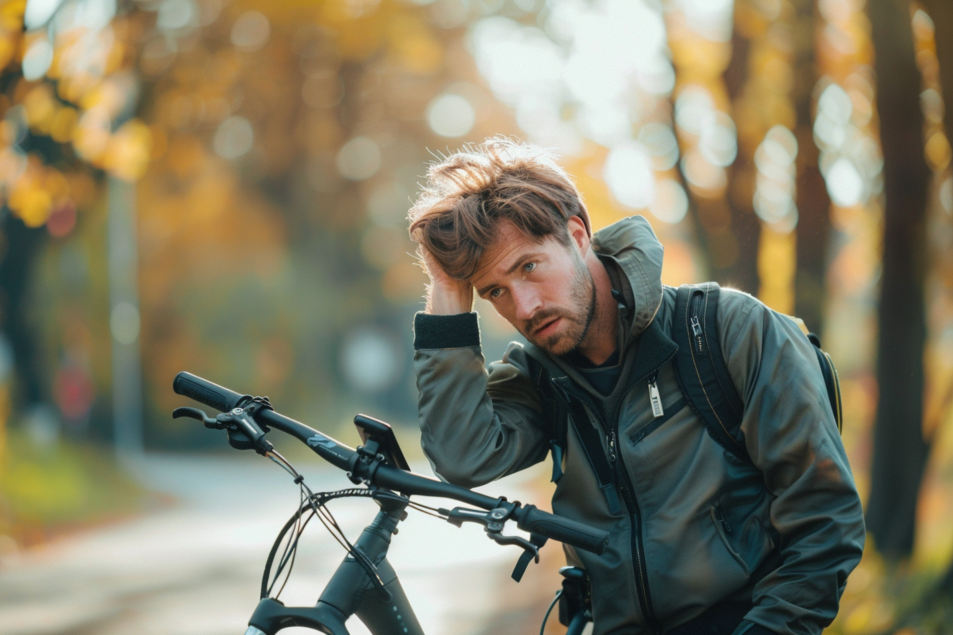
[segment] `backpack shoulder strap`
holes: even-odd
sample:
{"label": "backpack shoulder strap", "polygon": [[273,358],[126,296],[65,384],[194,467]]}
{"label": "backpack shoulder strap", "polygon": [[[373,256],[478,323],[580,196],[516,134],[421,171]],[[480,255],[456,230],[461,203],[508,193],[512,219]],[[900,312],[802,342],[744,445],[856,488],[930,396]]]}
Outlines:
{"label": "backpack shoulder strap", "polygon": [[828,353],[821,349],[820,340],[815,334],[811,333],[808,336],[813,345],[824,380],[832,410],[839,433],[843,434],[843,413],[839,377],[831,357]]}
{"label": "backpack shoulder strap", "polygon": [[734,386],[722,353],[717,322],[717,310],[720,288],[715,282],[696,285],[682,285],[677,291],[671,337],[679,346],[674,362],[677,380],[686,399],[705,425],[712,438],[739,459],[751,464],[740,427],[744,408],[743,403]]}

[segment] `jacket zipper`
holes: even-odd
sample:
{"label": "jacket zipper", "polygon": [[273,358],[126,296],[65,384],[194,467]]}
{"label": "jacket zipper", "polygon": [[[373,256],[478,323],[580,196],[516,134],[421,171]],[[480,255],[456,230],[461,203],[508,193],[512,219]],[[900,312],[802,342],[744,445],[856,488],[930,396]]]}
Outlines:
{"label": "jacket zipper", "polygon": [[635,492],[628,475],[624,461],[615,451],[617,432],[617,426],[613,426],[609,438],[610,453],[609,460],[614,472],[619,487],[622,500],[628,512],[631,526],[631,548],[635,567],[636,587],[642,611],[648,625],[657,633],[661,633],[661,628],[656,617],[650,596],[645,558],[644,543],[642,537],[642,519],[640,507]]}
{"label": "jacket zipper", "polygon": [[658,370],[675,357],[674,352],[657,367],[631,384],[615,403],[611,419],[612,423],[611,427],[599,416],[599,409],[589,405],[589,409],[607,432],[607,448],[608,459],[615,475],[632,526],[631,531],[632,551],[635,568],[638,599],[647,623],[657,633],[661,634],[662,628],[655,614],[649,589],[642,532],[642,518],[639,504],[624,461],[618,450],[618,438],[619,412],[622,404],[630,391],[647,379],[657,379]]}
{"label": "jacket zipper", "polygon": [[690,322],[698,353],[703,353],[703,341],[702,337],[703,333],[699,318],[698,318],[696,309],[698,304],[697,299],[702,297],[703,293],[694,293],[690,301],[689,306]]}

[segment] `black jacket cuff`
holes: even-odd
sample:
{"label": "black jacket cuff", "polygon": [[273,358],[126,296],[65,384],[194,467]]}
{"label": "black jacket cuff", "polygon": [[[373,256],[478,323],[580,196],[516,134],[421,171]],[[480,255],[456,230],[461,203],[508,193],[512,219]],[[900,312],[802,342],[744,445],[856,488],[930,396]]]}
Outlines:
{"label": "black jacket cuff", "polygon": [[477,316],[475,312],[452,315],[434,315],[423,313],[416,313],[414,323],[414,350],[427,349],[461,348],[465,347],[480,346],[480,336]]}

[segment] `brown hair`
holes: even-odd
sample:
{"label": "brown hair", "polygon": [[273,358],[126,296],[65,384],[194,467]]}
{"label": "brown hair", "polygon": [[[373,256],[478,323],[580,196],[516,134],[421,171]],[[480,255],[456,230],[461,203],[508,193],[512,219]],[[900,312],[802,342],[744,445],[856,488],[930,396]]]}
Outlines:
{"label": "brown hair", "polygon": [[410,236],[431,254],[448,275],[462,281],[474,274],[484,250],[494,242],[499,221],[508,220],[526,235],[538,241],[553,235],[564,244],[570,243],[566,224],[571,216],[579,216],[591,234],[588,213],[577,189],[567,174],[555,163],[553,155],[540,148],[497,136],[478,145],[468,144],[461,150],[430,165],[425,183],[417,200],[409,212]]}

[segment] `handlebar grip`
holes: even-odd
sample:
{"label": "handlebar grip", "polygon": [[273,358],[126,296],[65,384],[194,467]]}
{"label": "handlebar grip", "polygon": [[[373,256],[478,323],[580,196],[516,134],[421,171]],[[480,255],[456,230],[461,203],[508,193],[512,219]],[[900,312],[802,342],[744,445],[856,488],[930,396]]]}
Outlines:
{"label": "handlebar grip", "polygon": [[581,523],[540,510],[531,505],[527,505],[520,510],[517,519],[517,524],[519,528],[530,532],[537,533],[598,555],[603,553],[607,547],[609,536],[607,532],[595,529]]}
{"label": "handlebar grip", "polygon": [[182,395],[223,412],[227,412],[235,408],[245,395],[241,395],[207,380],[187,372],[179,372],[175,378],[173,384],[173,389],[176,394]]}

